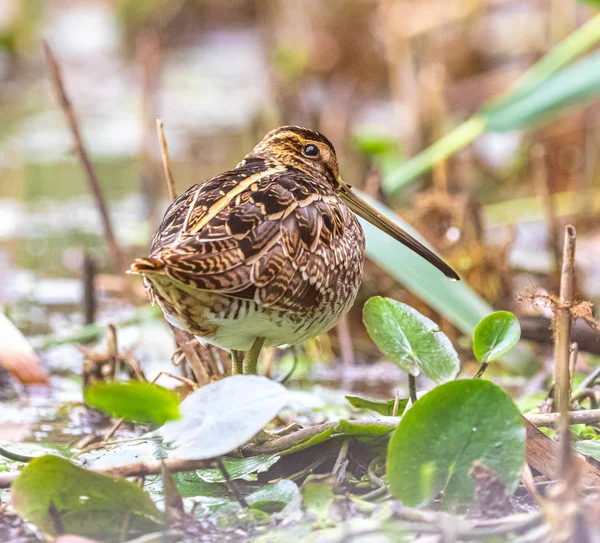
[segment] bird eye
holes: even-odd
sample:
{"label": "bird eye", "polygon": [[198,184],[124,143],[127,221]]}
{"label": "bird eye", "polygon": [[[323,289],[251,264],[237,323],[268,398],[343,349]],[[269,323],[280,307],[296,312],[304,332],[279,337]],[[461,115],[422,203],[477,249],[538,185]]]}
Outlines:
{"label": "bird eye", "polygon": [[303,154],[308,157],[311,158],[315,158],[319,156],[320,154],[320,150],[318,146],[313,144],[309,144],[303,147]]}

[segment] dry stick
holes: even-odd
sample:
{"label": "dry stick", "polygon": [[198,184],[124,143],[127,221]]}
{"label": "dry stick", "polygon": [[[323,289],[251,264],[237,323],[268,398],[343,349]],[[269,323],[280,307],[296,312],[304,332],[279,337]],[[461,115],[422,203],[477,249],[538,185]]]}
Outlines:
{"label": "dry stick", "polygon": [[556,338],[554,351],[555,365],[556,400],[560,416],[561,462],[561,478],[566,478],[572,467],[572,453],[570,443],[569,417],[571,384],[570,361],[570,355],[571,341],[570,337],[571,319],[571,307],[573,302],[574,290],[575,260],[575,250],[576,232],[574,226],[568,225],[565,229],[565,235],[560,290],[560,304],[555,313],[555,334]]}
{"label": "dry stick", "polygon": [[96,266],[94,261],[87,251],[84,255],[83,266],[83,280],[84,294],[83,298],[84,314],[84,320],[86,325],[94,323],[96,319],[97,302],[95,286]]}
{"label": "dry stick", "polygon": [[[136,463],[113,467],[108,467],[92,468],[88,470],[91,471],[117,478],[122,477],[144,477],[150,475],[160,475],[163,462],[170,473],[184,472],[210,468],[212,464],[212,460],[192,460],[166,459],[162,460]],[[0,473],[0,488],[9,488],[11,483],[17,478],[20,472],[12,473]]]}
{"label": "dry stick", "polygon": [[[171,325],[175,340],[184,354],[186,359],[190,365],[195,376],[199,384],[205,384],[210,382],[210,378],[202,362],[192,346],[189,343],[188,338],[189,334]],[[161,155],[170,201],[173,202],[177,197],[176,189],[171,167],[166,137],[164,131],[164,125],[161,119],[156,119],[156,127],[161,149]]]}
{"label": "dry stick", "polygon": [[114,234],[110,220],[108,208],[95,170],[84,145],[73,108],[64,88],[60,67],[48,43],[44,41],[43,45],[50,72],[51,79],[60,105],[62,109],[74,139],[75,149],[83,169],[90,189],[93,195],[102,219],[104,233],[116,270],[122,271],[124,260],[123,254]]}
{"label": "dry stick", "polygon": [[177,194],[171,168],[167,142],[164,130],[163,120],[157,119],[156,124],[157,131],[161,147],[161,152],[163,167],[168,188],[169,198],[171,202],[177,198]]}
{"label": "dry stick", "polygon": [[248,504],[244,497],[239,490],[236,483],[231,478],[221,458],[219,457],[214,460],[217,467],[225,480],[225,483],[228,489],[242,508],[248,508]]}
{"label": "dry stick", "polygon": [[561,257],[559,239],[559,228],[556,219],[556,215],[553,196],[550,185],[548,169],[546,163],[546,155],[545,150],[542,144],[538,143],[533,147],[532,154],[533,178],[537,190],[540,195],[549,234],[549,243],[553,258],[554,265],[554,269],[557,273],[560,269]]}
{"label": "dry stick", "polygon": [[[589,409],[591,410],[572,411],[568,413],[571,424],[582,424],[591,425],[600,423],[600,409]],[[532,423],[535,427],[554,427],[559,422],[561,415],[560,413],[549,413],[545,414],[536,414],[526,415],[526,419]]]}

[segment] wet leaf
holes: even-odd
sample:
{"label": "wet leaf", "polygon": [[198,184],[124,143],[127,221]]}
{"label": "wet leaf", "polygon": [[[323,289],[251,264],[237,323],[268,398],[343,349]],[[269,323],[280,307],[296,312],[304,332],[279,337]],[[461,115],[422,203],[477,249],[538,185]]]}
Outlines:
{"label": "wet leaf", "polygon": [[37,525],[43,532],[54,533],[54,523],[49,513],[49,507],[54,507],[65,532],[106,541],[118,541],[124,524],[129,523],[128,536],[136,535],[158,530],[163,526],[163,515],[156,507],[147,493],[138,486],[124,479],[117,479],[82,469],[59,457],[48,455],[34,460],[27,465],[12,485],[12,503],[18,514]]}
{"label": "wet leaf", "polygon": [[237,375],[203,386],[180,403],[181,420],[169,422],[155,432],[170,444],[169,456],[173,458],[186,459],[206,459],[224,455],[241,446],[257,434],[286,404],[289,398],[286,389],[280,384],[267,378],[253,375]]}
{"label": "wet leaf", "polygon": [[137,381],[116,381],[104,383],[97,383],[85,390],[84,397],[86,404],[94,408],[107,413],[116,418],[123,418],[128,421],[140,423],[154,423],[162,424],[170,420],[175,420],[179,418],[179,399],[176,393],[156,384]]}
{"label": "wet leaf", "polygon": [[296,484],[289,480],[280,480],[278,482],[264,485],[262,488],[246,497],[246,501],[251,508],[257,509],[269,513],[279,512],[299,494],[299,490]]}
{"label": "wet leaf", "polygon": [[[252,473],[259,473],[267,470],[281,458],[276,455],[262,455],[246,458],[222,457],[223,464],[232,480],[242,478]],[[196,470],[196,472],[199,478],[208,483],[222,483],[226,481],[223,475],[218,468]]]}
{"label": "wet leaf", "polygon": [[[340,421],[335,431],[350,436],[360,436],[365,437],[378,438],[388,434],[395,429],[395,425],[393,426],[382,421],[370,421],[372,422],[360,421],[340,420]],[[397,421],[397,418],[392,420]]]}
{"label": "wet leaf", "polygon": [[435,323],[407,305],[389,298],[371,297],[364,306],[363,318],[369,334],[380,350],[393,362],[409,374],[417,376],[422,372],[436,383],[441,383],[454,379],[458,373],[460,365],[457,353],[446,335],[442,333]]}
{"label": "wet leaf", "polygon": [[423,396],[403,417],[398,428],[390,440],[388,449],[387,470],[392,494],[409,506],[427,505],[443,490],[443,509],[463,508],[472,502],[474,485],[471,473],[473,462],[478,461],[494,472],[511,493],[518,484],[525,459],[525,429],[518,409],[507,395],[498,387],[489,381],[479,380],[461,380],[439,386]]}
{"label": "wet leaf", "polygon": [[518,342],[520,338],[521,332],[519,321],[512,312],[504,311],[499,311],[493,313],[482,319],[475,330],[473,337],[473,350],[477,360],[483,363],[488,363],[502,356],[512,349]]}
{"label": "wet leaf", "polygon": [[[360,409],[368,409],[376,412],[384,416],[393,416],[393,412],[395,401],[393,400],[386,401],[369,399],[361,397],[347,395],[346,398],[353,407]],[[405,409],[408,402],[408,399],[400,399],[398,402],[397,416],[401,416]]]}
{"label": "wet leaf", "polygon": [[572,442],[572,447],[578,452],[590,456],[596,460],[600,461],[600,441],[596,440],[583,440],[579,441]]}
{"label": "wet leaf", "polygon": [[329,512],[334,500],[333,487],[332,481],[328,478],[322,476],[310,475],[305,481],[302,486],[303,506],[307,513],[315,518],[314,527],[319,528],[334,526],[335,522],[331,518]]}
{"label": "wet leaf", "polygon": [[325,429],[321,432],[315,435],[303,442],[289,448],[278,454],[285,455],[292,454],[306,449],[328,440],[332,437],[334,428],[330,427]]}

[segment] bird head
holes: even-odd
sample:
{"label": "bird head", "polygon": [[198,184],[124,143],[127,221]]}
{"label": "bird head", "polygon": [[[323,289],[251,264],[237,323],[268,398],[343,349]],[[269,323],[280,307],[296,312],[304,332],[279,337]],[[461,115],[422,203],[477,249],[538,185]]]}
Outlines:
{"label": "bird head", "polygon": [[355,213],[382,231],[414,251],[441,271],[450,279],[458,280],[459,276],[454,270],[432,251],[360,197],[340,176],[337,158],[333,144],[323,134],[306,128],[294,126],[284,126],[269,132],[256,146],[246,158],[256,157],[273,160],[286,166],[296,168],[328,183],[341,200]]}

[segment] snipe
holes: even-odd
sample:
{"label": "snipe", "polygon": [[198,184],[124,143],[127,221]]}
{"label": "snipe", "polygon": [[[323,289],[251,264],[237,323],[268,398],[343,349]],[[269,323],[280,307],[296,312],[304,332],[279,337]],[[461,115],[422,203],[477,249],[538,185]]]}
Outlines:
{"label": "snipe", "polygon": [[[152,301],[158,303],[170,323],[191,333],[203,341],[231,351],[234,355],[233,372],[255,373],[258,355],[263,345],[295,344],[328,331],[352,307],[362,278],[365,241],[356,213],[413,250],[451,278],[458,279],[457,274],[436,255],[358,197],[340,177],[333,143],[320,133],[302,127],[286,126],[272,131],[232,170],[193,186],[170,205],[153,240],[150,257],[134,260],[129,273],[142,274]],[[248,351],[242,365],[241,351]]]}

